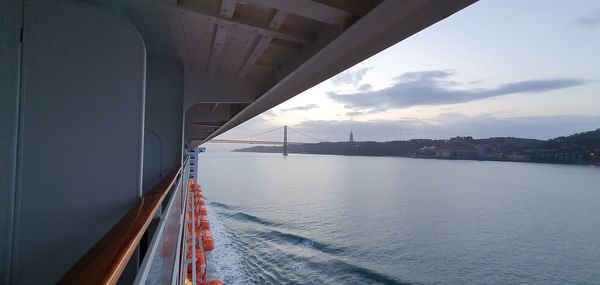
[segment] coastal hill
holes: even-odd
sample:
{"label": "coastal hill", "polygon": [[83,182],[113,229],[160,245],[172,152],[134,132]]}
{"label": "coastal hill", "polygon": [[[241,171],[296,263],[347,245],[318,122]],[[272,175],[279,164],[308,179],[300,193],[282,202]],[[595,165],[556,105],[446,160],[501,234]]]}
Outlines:
{"label": "coastal hill", "polygon": [[[373,156],[387,156],[425,158],[450,159],[488,160],[505,161],[525,161],[575,164],[600,164],[600,129],[546,140],[507,137],[497,137],[482,139],[475,139],[469,136],[465,137],[455,137],[447,140],[435,139],[418,139],[382,142],[367,141],[361,142],[326,142],[288,145],[288,153],[319,154]],[[282,146],[255,146],[236,150],[236,152],[249,152],[282,153]]]}

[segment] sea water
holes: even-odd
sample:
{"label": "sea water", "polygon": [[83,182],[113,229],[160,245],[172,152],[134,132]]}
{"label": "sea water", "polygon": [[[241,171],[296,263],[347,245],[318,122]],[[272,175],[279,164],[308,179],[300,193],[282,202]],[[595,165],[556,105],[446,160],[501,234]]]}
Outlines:
{"label": "sea water", "polygon": [[277,154],[214,152],[209,151],[199,156],[199,182],[203,187],[216,246],[215,250],[208,254],[209,276],[223,279],[226,284],[600,284],[600,168],[591,166],[559,165],[525,163],[419,159],[384,157],[362,157],[291,154],[287,157]]}

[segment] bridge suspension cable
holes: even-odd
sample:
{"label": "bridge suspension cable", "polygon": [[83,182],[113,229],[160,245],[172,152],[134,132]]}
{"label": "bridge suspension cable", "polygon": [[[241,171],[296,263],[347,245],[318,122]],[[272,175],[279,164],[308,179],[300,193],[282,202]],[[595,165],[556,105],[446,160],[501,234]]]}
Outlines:
{"label": "bridge suspension cable", "polygon": [[[233,143],[258,143],[267,144],[284,143],[281,141],[277,141],[259,140],[261,141],[255,139],[256,137],[277,131],[283,130],[284,126],[282,126],[251,135],[230,138],[220,139],[215,139],[211,140],[212,142]],[[294,128],[288,127],[289,130],[291,130],[300,135],[311,140],[321,142],[328,142],[328,141],[320,139],[310,135],[304,133]],[[291,144],[297,144],[301,142],[287,142]]]}
{"label": "bridge suspension cable", "polygon": [[288,127],[288,129],[293,131],[303,136],[311,139],[314,140],[321,142],[326,142],[328,141],[324,140],[305,134],[304,133],[300,131],[295,129],[295,128]]}
{"label": "bridge suspension cable", "polygon": [[263,132],[251,135],[239,137],[229,138],[231,140],[242,140],[255,137],[273,132],[279,130],[283,129],[283,125],[282,127],[279,127],[272,129],[267,130]]}

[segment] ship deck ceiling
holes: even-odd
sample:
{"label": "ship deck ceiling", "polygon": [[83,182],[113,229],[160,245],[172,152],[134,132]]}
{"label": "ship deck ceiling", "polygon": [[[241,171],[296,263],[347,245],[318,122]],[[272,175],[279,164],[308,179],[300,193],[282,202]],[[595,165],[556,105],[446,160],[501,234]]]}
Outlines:
{"label": "ship deck ceiling", "polygon": [[315,44],[320,37],[327,37],[320,42],[328,42],[359,17],[345,10],[344,6],[353,6],[351,10],[366,12],[376,6],[380,1],[332,1],[327,5],[316,1],[300,0],[291,1],[271,0],[247,0],[243,1],[223,0],[200,1],[196,0],[182,0],[177,3],[163,5],[176,41],[178,52],[188,68],[215,74],[225,77],[236,77],[243,80],[247,79],[259,82],[266,86],[274,84],[276,79],[275,73],[281,70],[284,65],[300,55],[302,50]]}
{"label": "ship deck ceiling", "polygon": [[[136,26],[144,39],[149,54],[177,58],[184,66],[184,107],[186,111],[186,141],[195,146],[238,125],[392,45],[472,4],[475,0],[299,0],[157,0],[149,1],[129,0],[117,4],[118,10]],[[111,8],[107,1],[98,1]]]}

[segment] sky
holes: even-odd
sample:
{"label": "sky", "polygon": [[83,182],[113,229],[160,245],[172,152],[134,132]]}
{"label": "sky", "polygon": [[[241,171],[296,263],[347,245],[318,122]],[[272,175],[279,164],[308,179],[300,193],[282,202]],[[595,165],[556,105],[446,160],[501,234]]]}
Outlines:
{"label": "sky", "polygon": [[[507,136],[546,139],[600,128],[600,0],[482,0],[476,3],[285,102],[225,133],[220,138],[246,137],[286,125],[290,126],[289,141],[312,142],[318,141],[300,136],[298,132],[326,141],[347,141],[351,129],[356,141],[386,141],[419,138],[448,138],[456,136],[472,136],[476,138]],[[278,130],[255,138],[282,140],[282,133]]]}

